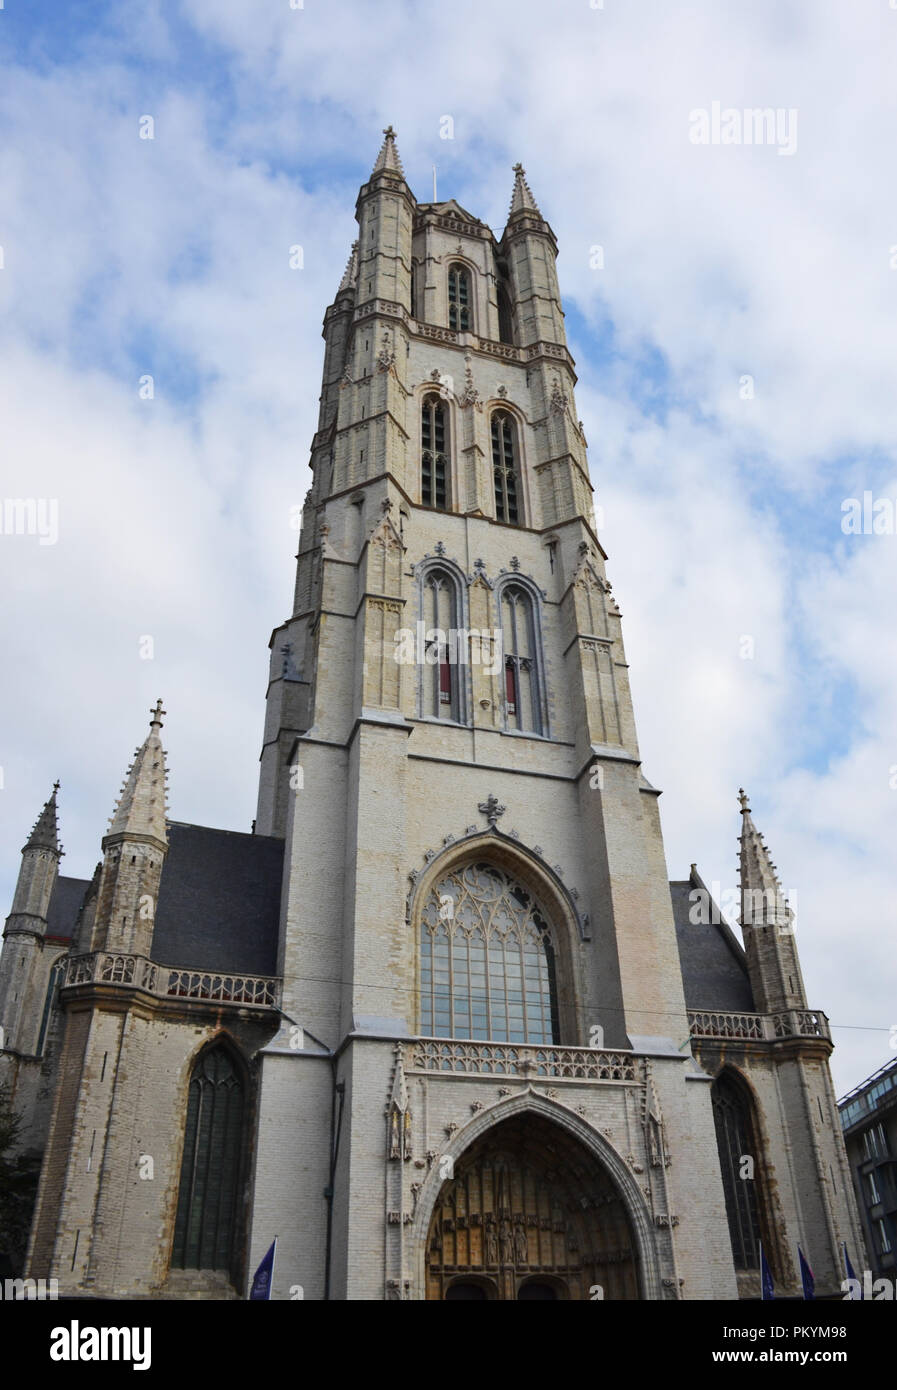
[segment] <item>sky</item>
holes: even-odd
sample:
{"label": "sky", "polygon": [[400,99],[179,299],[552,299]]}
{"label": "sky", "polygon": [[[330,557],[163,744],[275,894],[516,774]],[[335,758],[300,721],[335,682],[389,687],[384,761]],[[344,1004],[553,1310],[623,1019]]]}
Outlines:
{"label": "sky", "polygon": [[[18,534],[0,510],[0,903],[11,903],[21,845],[57,777],[65,874],[89,877],[127,767],[158,695],[164,698],[172,818],[247,831],[254,815],[270,631],[289,614],[297,536],[291,524],[307,490],[322,363],[321,323],[354,240],[354,199],[392,122],[409,183],[420,200],[453,197],[501,234],[518,159],[560,245],[558,268],[610,579],[620,605],[645,774],[659,788],[669,875],[734,889],[742,785],[792,903],[809,1002],[831,1018],[838,1095],[893,1058],[897,1047],[894,844],[897,815],[897,525],[897,180],[896,0],[639,0],[495,0],[441,4],[395,0],[116,0],[116,4],[6,0],[0,11],[0,498],[54,499],[43,534]],[[879,528],[846,533],[844,503],[867,493]],[[744,111],[771,107],[779,121],[747,143]]]}

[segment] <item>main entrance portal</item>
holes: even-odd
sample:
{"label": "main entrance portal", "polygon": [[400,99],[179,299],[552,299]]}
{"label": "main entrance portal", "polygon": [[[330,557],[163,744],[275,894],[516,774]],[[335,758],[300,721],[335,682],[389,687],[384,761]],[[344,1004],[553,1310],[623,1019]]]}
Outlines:
{"label": "main entrance portal", "polygon": [[427,1298],[437,1300],[540,1300],[639,1299],[639,1287],[636,1248],[631,1226],[620,1194],[604,1167],[580,1142],[540,1115],[523,1113],[503,1122],[477,1140],[456,1163],[454,1174],[442,1187],[430,1225],[427,1250]]}

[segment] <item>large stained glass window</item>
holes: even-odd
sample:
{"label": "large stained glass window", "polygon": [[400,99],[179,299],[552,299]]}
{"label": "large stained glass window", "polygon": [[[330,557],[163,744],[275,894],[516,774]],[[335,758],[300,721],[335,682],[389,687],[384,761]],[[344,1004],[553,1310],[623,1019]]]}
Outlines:
{"label": "large stained glass window", "polygon": [[498,867],[477,862],[449,872],[436,883],[422,914],[420,946],[421,1034],[426,1036],[541,1044],[559,1042],[555,944],[547,918],[531,893]]}
{"label": "large stained glass window", "polygon": [[235,1260],[240,1194],[239,1190],[245,1101],[243,1084],[228,1049],[217,1044],[200,1055],[191,1078],[171,1267],[176,1268],[231,1271]]}

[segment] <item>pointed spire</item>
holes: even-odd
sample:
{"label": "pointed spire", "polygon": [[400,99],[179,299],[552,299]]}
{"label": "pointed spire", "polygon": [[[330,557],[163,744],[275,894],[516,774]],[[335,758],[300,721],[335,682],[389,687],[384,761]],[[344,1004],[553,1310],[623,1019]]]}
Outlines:
{"label": "pointed spire", "polygon": [[742,816],[739,864],[742,907],[741,920],[743,925],[755,926],[772,925],[788,925],[793,919],[793,913],[788,905],[768,849],[753,822],[748,798],[743,789],[739,789],[738,797]]}
{"label": "pointed spire", "polygon": [[51,796],[45,804],[29,836],[25,849],[34,848],[46,848],[58,853],[62,852],[58,842],[57,807],[57,795],[60,784],[58,780],[54,783]]}
{"label": "pointed spire", "polygon": [[144,743],[137,751],[127,775],[109,827],[108,836],[140,835],[152,837],[167,845],[166,820],[166,773],[165,755],[160,736],[164,712],[161,699],[151,712],[150,731]]}
{"label": "pointed spire", "polygon": [[358,263],[358,242],[356,239],[352,244],[350,255],[338,290],[338,294],[347,289],[354,289],[357,283]]}
{"label": "pointed spire", "polygon": [[396,144],[396,133],[390,124],[383,132],[385,137],[372,172],[376,173],[384,171],[398,174],[404,178],[404,172]]}
{"label": "pointed spire", "polygon": [[525,176],[525,170],[520,162],[514,165],[515,180],[509,213],[509,217],[523,211],[531,211],[541,216],[540,212]]}

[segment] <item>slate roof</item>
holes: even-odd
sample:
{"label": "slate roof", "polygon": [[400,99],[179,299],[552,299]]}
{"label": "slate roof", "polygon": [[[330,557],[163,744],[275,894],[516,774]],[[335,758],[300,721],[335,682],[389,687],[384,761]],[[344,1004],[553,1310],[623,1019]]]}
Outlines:
{"label": "slate roof", "polygon": [[90,883],[87,879],[80,879],[59,875],[57,879],[51,896],[47,914],[48,936],[61,940],[71,941],[77,916]]}
{"label": "slate roof", "polygon": [[153,937],[152,959],[166,965],[270,975],[276,973],[281,887],[284,847],[282,839],[168,822],[169,847],[162,873]]}
{"label": "slate roof", "polygon": [[691,891],[706,888],[694,869],[689,880],[671,882],[670,887],[686,1003],[688,1009],[752,1012],[756,1009],[748,974],[745,953],[732,930],[719,911],[702,914],[720,918],[719,922],[710,921],[697,924],[690,921]]}

